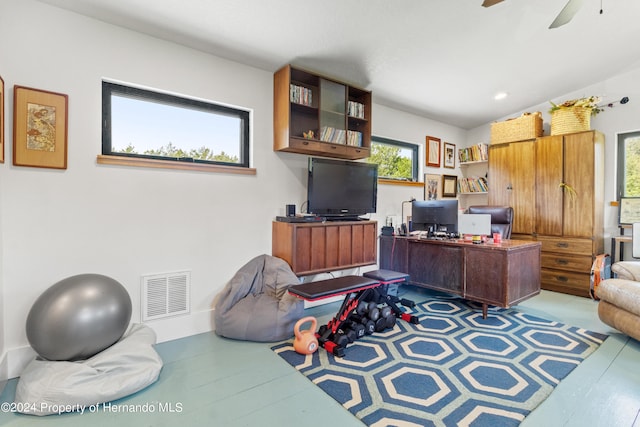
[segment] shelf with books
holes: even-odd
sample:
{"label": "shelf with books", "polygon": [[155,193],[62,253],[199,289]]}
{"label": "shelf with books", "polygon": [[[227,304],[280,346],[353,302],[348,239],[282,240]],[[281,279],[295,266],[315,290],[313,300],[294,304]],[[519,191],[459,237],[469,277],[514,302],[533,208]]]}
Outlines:
{"label": "shelf with books", "polygon": [[458,151],[459,164],[479,163],[483,163],[488,161],[488,144],[484,143],[479,143],[470,147],[462,148],[461,147]]}
{"label": "shelf with books", "polygon": [[362,159],[370,156],[371,136],[371,92],[307,71],[288,65],[274,73],[274,150],[296,153],[348,159]]}
{"label": "shelf with books", "polygon": [[488,185],[487,180],[483,177],[459,177],[457,182],[458,186],[458,194],[488,194]]}

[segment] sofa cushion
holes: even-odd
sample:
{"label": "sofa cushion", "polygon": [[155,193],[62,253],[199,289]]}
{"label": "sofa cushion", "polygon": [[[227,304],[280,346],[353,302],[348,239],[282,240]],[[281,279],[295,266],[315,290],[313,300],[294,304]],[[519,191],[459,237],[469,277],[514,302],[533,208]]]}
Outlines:
{"label": "sofa cushion", "polygon": [[636,281],[640,281],[640,261],[620,261],[612,264],[612,271],[616,274],[618,278],[632,280]]}
{"label": "sofa cushion", "polygon": [[614,279],[608,279],[601,282],[597,290],[597,295],[601,301],[605,301],[611,304],[621,308],[629,312],[640,316],[640,282],[616,278]]}
{"label": "sofa cushion", "polygon": [[600,319],[605,323],[637,340],[640,340],[640,316],[629,312],[605,301],[601,300],[598,305],[598,314]]}

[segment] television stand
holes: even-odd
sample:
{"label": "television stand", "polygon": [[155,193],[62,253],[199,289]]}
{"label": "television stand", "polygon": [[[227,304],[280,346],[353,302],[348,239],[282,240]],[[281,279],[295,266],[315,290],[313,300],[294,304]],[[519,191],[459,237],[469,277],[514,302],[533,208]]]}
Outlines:
{"label": "television stand", "polygon": [[358,220],[360,221],[350,221],[298,223],[272,221],[272,255],[283,259],[289,264],[296,275],[303,276],[377,264],[377,221]]}

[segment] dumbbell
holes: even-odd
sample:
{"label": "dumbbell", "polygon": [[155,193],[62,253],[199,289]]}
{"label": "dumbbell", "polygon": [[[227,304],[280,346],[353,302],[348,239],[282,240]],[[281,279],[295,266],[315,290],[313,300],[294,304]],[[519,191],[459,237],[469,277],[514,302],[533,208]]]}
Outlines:
{"label": "dumbbell", "polygon": [[355,310],[356,314],[360,316],[364,316],[367,312],[368,308],[368,304],[366,301],[360,300]]}
{"label": "dumbbell", "polygon": [[367,315],[371,320],[375,322],[380,316],[379,307],[378,309],[377,303],[373,302],[367,302],[361,300],[358,304],[355,311],[357,315],[362,316]]}
{"label": "dumbbell", "polygon": [[352,321],[359,323],[363,325],[365,329],[365,334],[369,335],[375,332],[375,324],[372,320],[365,316],[357,315],[353,315],[350,317],[354,320]]}
{"label": "dumbbell", "polygon": [[346,347],[349,343],[349,338],[344,332],[340,331],[338,331],[334,336],[332,340],[334,343],[340,347]]}
{"label": "dumbbell", "polygon": [[373,302],[369,302],[367,306],[367,314],[370,319],[375,322],[380,318],[380,310],[378,307],[377,303]]}
{"label": "dumbbell", "polygon": [[365,325],[362,324],[357,322],[351,321],[346,321],[344,325],[345,325],[345,327],[352,330],[356,333],[356,338],[360,338],[364,336],[366,332],[365,329]]}
{"label": "dumbbell", "polygon": [[374,322],[375,332],[383,332],[386,328],[386,322],[387,324],[386,318],[382,317],[380,317]]}
{"label": "dumbbell", "polygon": [[395,314],[391,308],[392,307],[386,306],[381,309],[381,315],[385,320],[385,326],[390,329],[394,327],[396,323],[396,318]]}
{"label": "dumbbell", "polygon": [[396,317],[392,312],[392,314],[386,317],[385,318],[386,324],[386,328],[388,328],[390,329],[394,327],[396,323]]}
{"label": "dumbbell", "polygon": [[390,306],[385,306],[381,308],[380,313],[381,317],[385,317],[385,318],[393,314]]}
{"label": "dumbbell", "polygon": [[353,343],[358,337],[356,331],[350,328],[345,328],[343,331],[343,332],[347,337],[349,341],[349,343]]}

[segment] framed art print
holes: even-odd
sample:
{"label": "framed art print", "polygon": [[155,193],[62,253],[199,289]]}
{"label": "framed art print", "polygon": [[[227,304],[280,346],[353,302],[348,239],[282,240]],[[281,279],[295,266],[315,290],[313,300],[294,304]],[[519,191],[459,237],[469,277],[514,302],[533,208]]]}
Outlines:
{"label": "framed art print", "polygon": [[425,174],[424,179],[424,200],[433,200],[440,199],[442,195],[441,184],[442,180],[442,176],[438,174]]}
{"label": "framed art print", "polygon": [[442,177],[443,185],[443,189],[442,193],[443,197],[457,197],[457,175],[443,175]]}
{"label": "framed art print", "polygon": [[640,197],[621,197],[619,204],[619,224],[632,224],[636,222],[640,222]]}
{"label": "framed art print", "polygon": [[46,168],[67,169],[67,117],[68,99],[67,95],[20,86],[14,86],[14,119],[13,164],[17,166],[26,166]]}
{"label": "framed art print", "polygon": [[445,168],[455,168],[455,145],[447,142],[444,143],[444,148],[443,163]]}
{"label": "framed art print", "polygon": [[426,139],[426,166],[431,167],[440,167],[440,148],[441,140],[438,138],[427,136]]}

